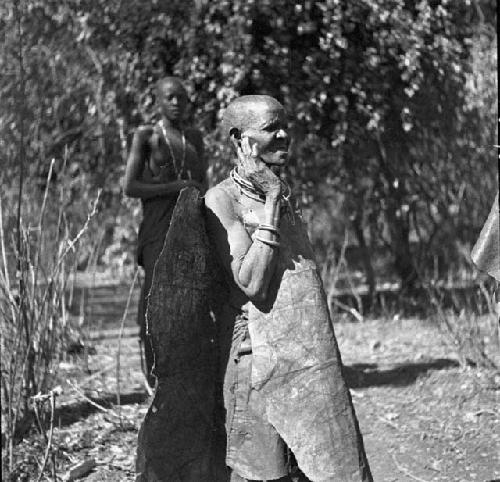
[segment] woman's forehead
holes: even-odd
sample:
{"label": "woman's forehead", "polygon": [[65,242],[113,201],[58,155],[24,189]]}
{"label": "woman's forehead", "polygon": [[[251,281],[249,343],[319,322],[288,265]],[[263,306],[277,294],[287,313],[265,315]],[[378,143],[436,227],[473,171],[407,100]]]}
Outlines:
{"label": "woman's forehead", "polygon": [[253,115],[249,119],[248,127],[261,128],[266,127],[266,126],[275,122],[281,122],[286,120],[286,116],[285,112],[283,108],[279,106],[275,106],[261,105],[258,109],[254,110]]}
{"label": "woman's forehead", "polygon": [[159,86],[159,91],[162,95],[166,95],[175,94],[186,96],[186,92],[184,88],[180,83],[172,81],[164,81],[166,82],[162,82]]}

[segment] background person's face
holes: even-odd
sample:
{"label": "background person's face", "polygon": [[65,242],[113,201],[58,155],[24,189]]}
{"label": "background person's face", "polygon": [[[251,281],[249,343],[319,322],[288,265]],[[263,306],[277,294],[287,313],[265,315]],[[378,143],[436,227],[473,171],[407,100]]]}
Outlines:
{"label": "background person's face", "polygon": [[286,116],[284,110],[264,105],[260,114],[255,121],[247,128],[243,130],[242,136],[248,136],[256,145],[259,157],[267,164],[271,166],[281,166],[285,165],[288,159],[289,137],[287,131],[287,125]]}
{"label": "background person's face", "polygon": [[161,112],[169,121],[176,122],[182,119],[186,110],[187,102],[188,101],[186,92],[182,86],[174,82],[163,82],[158,89],[158,100]]}

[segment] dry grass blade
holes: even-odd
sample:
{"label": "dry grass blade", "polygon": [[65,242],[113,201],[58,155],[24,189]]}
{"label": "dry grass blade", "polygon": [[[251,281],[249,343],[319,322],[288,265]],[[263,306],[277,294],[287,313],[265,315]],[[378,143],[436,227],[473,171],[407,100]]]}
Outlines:
{"label": "dry grass blade", "polygon": [[445,309],[443,302],[439,297],[439,292],[437,288],[424,284],[431,303],[435,311],[432,317],[439,328],[443,331],[446,340],[453,346],[461,366],[480,366],[487,369],[498,369],[497,365],[487,352],[485,339],[489,338],[496,343],[496,336],[489,336],[496,334],[498,329],[498,317],[495,313],[495,308],[490,300],[491,296],[485,288],[480,289],[480,294],[484,296],[489,310],[487,316],[495,321],[489,327],[490,334],[484,332],[485,327],[480,315],[470,309],[459,308],[460,303],[452,298],[453,309]]}
{"label": "dry grass blade", "polygon": [[346,311],[352,315],[358,322],[363,322],[364,320],[363,315],[357,310],[339,301],[334,298],[333,297],[331,303]]}
{"label": "dry grass blade", "polygon": [[120,393],[120,370],[121,344],[123,333],[124,325],[126,318],[128,314],[130,303],[139,272],[138,268],[136,268],[132,282],[129,291],[124,312],[121,321],[120,326],[120,330],[118,340],[118,344],[116,366],[116,396],[120,421],[120,425],[122,425],[122,417]]}
{"label": "dry grass blade", "polygon": [[[37,482],[41,481],[50,455],[52,451],[54,422],[55,404],[56,393],[52,389],[49,396],[50,400],[50,412],[49,433],[46,437],[46,446],[44,456],[41,467]],[[53,458],[53,470],[55,470],[55,461]]]}
{"label": "dry grass blade", "polygon": [[62,262],[65,258],[67,254],[75,249],[75,246],[88,229],[90,223],[92,219],[97,213],[97,208],[99,203],[100,197],[102,191],[103,190],[99,189],[95,200],[93,203],[92,208],[90,212],[87,216],[85,223],[75,237],[69,241],[67,246],[64,250],[59,259],[55,269],[51,277],[53,279],[55,275],[58,271]]}
{"label": "dry grass blade", "polygon": [[55,159],[53,158],[50,163],[49,170],[47,177],[46,186],[44,193],[37,229],[38,237],[37,242],[37,246],[35,251],[34,274],[34,279],[33,283],[35,287],[37,284],[38,270],[40,262],[40,254],[42,250],[43,238],[43,226],[45,214],[47,203],[48,195],[51,182],[53,170],[55,163]]}

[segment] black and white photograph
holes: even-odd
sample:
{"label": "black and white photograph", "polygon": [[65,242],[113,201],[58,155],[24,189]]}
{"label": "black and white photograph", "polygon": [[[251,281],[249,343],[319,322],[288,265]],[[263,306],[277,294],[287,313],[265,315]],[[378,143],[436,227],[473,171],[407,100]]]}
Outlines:
{"label": "black and white photograph", "polygon": [[0,5],[0,312],[2,481],[25,482],[500,482],[500,234],[499,219],[498,4],[492,0],[1,0]]}

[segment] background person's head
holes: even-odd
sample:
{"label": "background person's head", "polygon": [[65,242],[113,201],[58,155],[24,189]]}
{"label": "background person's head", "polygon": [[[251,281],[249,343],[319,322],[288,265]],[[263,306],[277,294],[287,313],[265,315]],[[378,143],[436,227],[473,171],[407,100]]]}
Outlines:
{"label": "background person's head", "polygon": [[251,143],[256,145],[259,157],[270,166],[282,166],[286,164],[288,157],[289,138],[287,131],[287,121],[284,107],[275,98],[265,95],[246,95],[233,100],[227,107],[223,117],[222,126],[224,136],[229,139],[234,148],[238,149],[241,145],[241,141],[244,137],[248,137]]}
{"label": "background person's head", "polygon": [[171,123],[175,124],[181,121],[185,114],[188,101],[188,96],[180,78],[175,77],[165,77],[157,81],[156,88],[156,99],[161,115]]}

